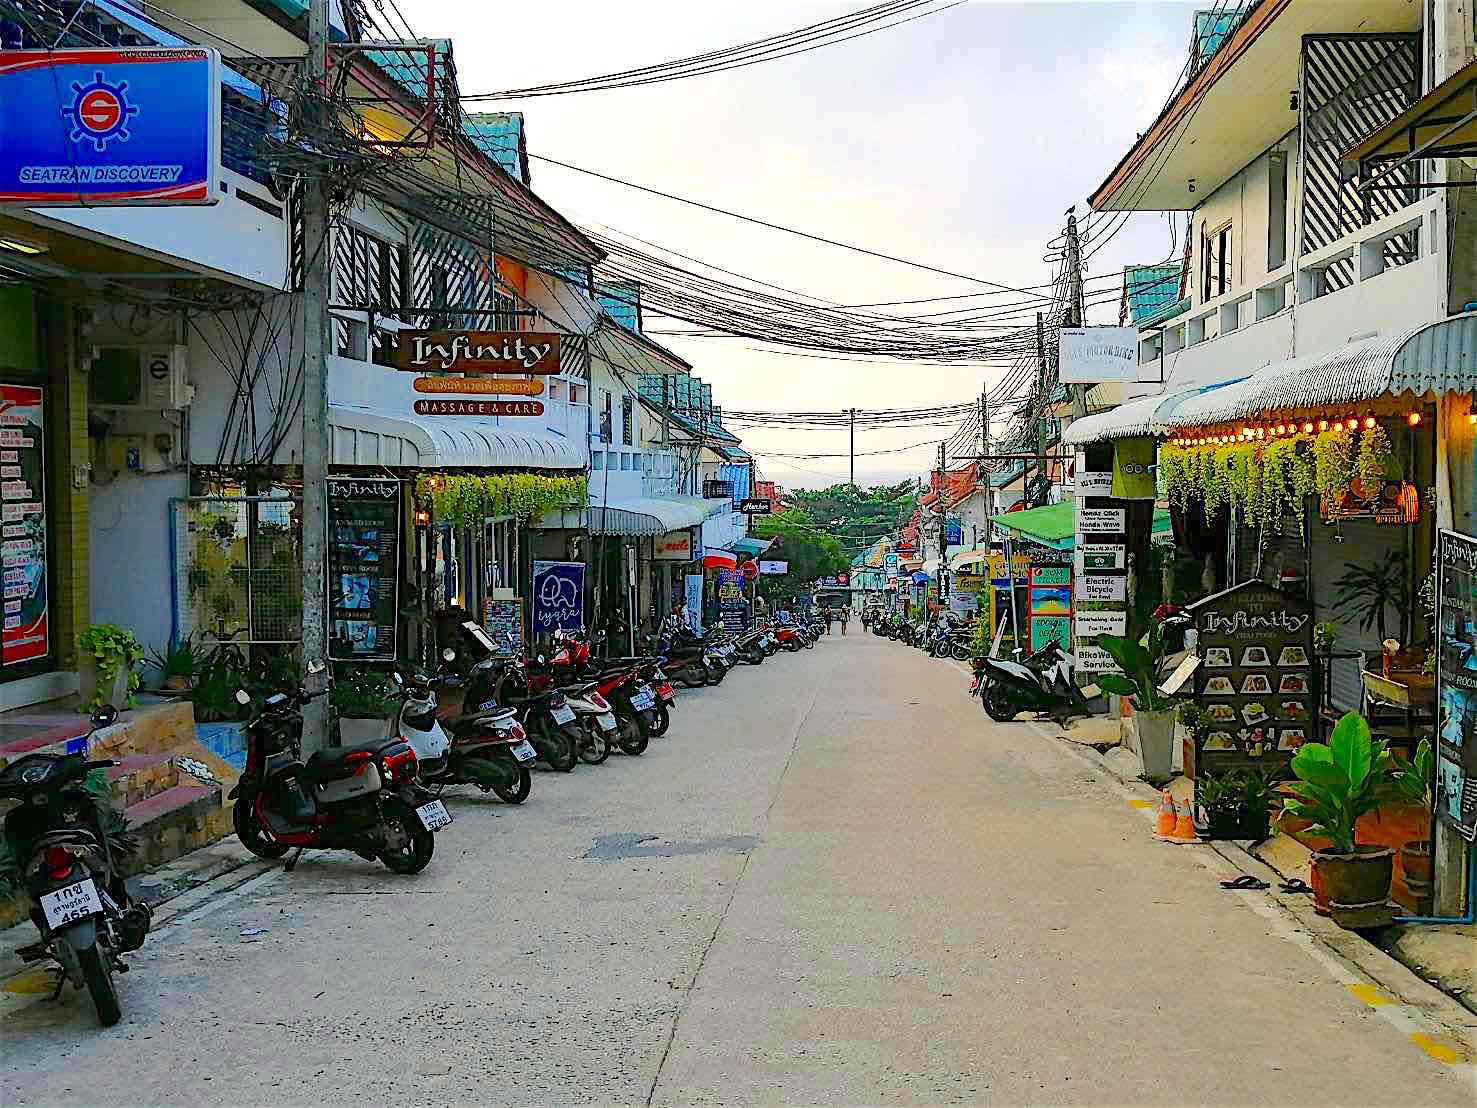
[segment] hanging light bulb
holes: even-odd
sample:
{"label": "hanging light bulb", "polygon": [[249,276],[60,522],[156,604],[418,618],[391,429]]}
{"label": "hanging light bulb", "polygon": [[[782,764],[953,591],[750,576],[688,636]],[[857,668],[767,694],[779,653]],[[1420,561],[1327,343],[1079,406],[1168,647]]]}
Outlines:
{"label": "hanging light bulb", "polygon": [[1420,425],[1422,418],[1421,413],[1417,411],[1411,411],[1407,417],[1407,422],[1409,426],[1414,427]]}
{"label": "hanging light bulb", "polygon": [[1308,421],[1303,424],[1303,432],[1310,434],[1314,431],[1314,424],[1310,421]]}
{"label": "hanging light bulb", "polygon": [[1335,433],[1342,433],[1344,426],[1342,421],[1335,421],[1332,428]]}
{"label": "hanging light bulb", "polygon": [[1374,416],[1367,416],[1364,421],[1364,427],[1366,430],[1373,429],[1376,423]]}
{"label": "hanging light bulb", "polygon": [[1477,425],[1477,412],[1471,412],[1467,418],[1469,425]]}
{"label": "hanging light bulb", "polygon": [[1318,429],[1320,432],[1328,430],[1329,425],[1328,420],[1318,420]]}

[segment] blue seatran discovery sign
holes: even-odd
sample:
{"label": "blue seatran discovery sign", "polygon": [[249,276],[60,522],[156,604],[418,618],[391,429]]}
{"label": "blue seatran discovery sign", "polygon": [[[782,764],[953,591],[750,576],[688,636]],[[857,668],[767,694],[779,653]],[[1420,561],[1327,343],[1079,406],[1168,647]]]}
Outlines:
{"label": "blue seatran discovery sign", "polygon": [[220,59],[217,51],[198,47],[175,48],[28,50],[0,51],[0,204],[25,207],[208,204],[218,200],[216,177],[220,154]]}

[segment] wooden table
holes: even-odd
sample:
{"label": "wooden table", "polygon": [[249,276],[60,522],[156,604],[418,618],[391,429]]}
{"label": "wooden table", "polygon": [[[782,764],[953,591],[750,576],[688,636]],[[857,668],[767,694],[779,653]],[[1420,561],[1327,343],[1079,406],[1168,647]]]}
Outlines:
{"label": "wooden table", "polygon": [[1393,671],[1390,677],[1365,668],[1362,672],[1366,717],[1371,703],[1385,705],[1399,710],[1404,714],[1405,726],[1403,734],[1381,726],[1377,720],[1371,719],[1372,730],[1387,735],[1396,744],[1414,746],[1421,735],[1435,724],[1436,692],[1434,676],[1415,671]]}

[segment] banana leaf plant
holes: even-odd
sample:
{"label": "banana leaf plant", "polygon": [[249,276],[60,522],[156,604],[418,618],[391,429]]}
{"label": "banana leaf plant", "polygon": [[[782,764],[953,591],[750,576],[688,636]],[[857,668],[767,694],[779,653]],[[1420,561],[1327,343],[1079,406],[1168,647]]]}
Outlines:
{"label": "banana leaf plant", "polygon": [[1354,852],[1357,819],[1400,795],[1394,780],[1395,762],[1384,741],[1373,741],[1368,721],[1358,713],[1348,712],[1336,724],[1327,743],[1305,743],[1293,757],[1291,767],[1296,779],[1283,786],[1289,797],[1283,805],[1283,816],[1309,821],[1309,833],[1330,840],[1332,853],[1346,854]]}
{"label": "banana leaf plant", "polygon": [[1154,712],[1171,710],[1179,701],[1161,692],[1160,686],[1167,675],[1165,664],[1166,645],[1162,622],[1158,619],[1149,619],[1146,630],[1143,623],[1135,622],[1126,636],[1102,635],[1097,638],[1098,645],[1110,655],[1123,673],[1102,673],[1097,676],[1097,685],[1106,692],[1130,698],[1136,712]]}

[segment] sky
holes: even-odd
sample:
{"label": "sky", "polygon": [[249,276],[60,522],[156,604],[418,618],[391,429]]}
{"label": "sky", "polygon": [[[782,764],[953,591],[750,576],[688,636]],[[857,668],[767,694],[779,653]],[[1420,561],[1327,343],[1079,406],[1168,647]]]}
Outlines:
{"label": "sky", "polygon": [[[1186,58],[1195,4],[973,0],[938,14],[832,47],[725,73],[652,86],[488,104],[488,110],[522,110],[530,152],[816,234],[1018,287],[1050,282],[1056,268],[1042,257],[1072,204],[1085,217],[1086,199],[1158,113]],[[467,0],[416,0],[401,6],[418,36],[451,37],[463,94],[568,80],[678,58],[793,29],[867,6],[864,0],[682,0],[633,0],[623,4],[562,0],[492,6]],[[977,292],[981,286],[769,231],[534,161],[532,189],[579,225],[625,232],[736,271],[835,301],[861,303]],[[915,408],[969,401],[1002,369],[843,361],[784,355],[741,338],[658,338],[691,362],[722,408],[768,411]],[[820,487],[847,479],[847,432],[759,428],[739,430],[765,476],[789,487]],[[856,479],[862,486],[926,474],[948,430],[894,427],[857,433]],[[1169,221],[1161,213],[1139,213],[1089,261],[1088,276],[1166,259],[1172,247]],[[1089,315],[1089,322],[1117,323],[1115,304]],[[783,459],[774,454],[841,454],[825,459]],[[684,327],[647,316],[647,330]],[[867,456],[865,452],[907,447],[907,452]]]}

